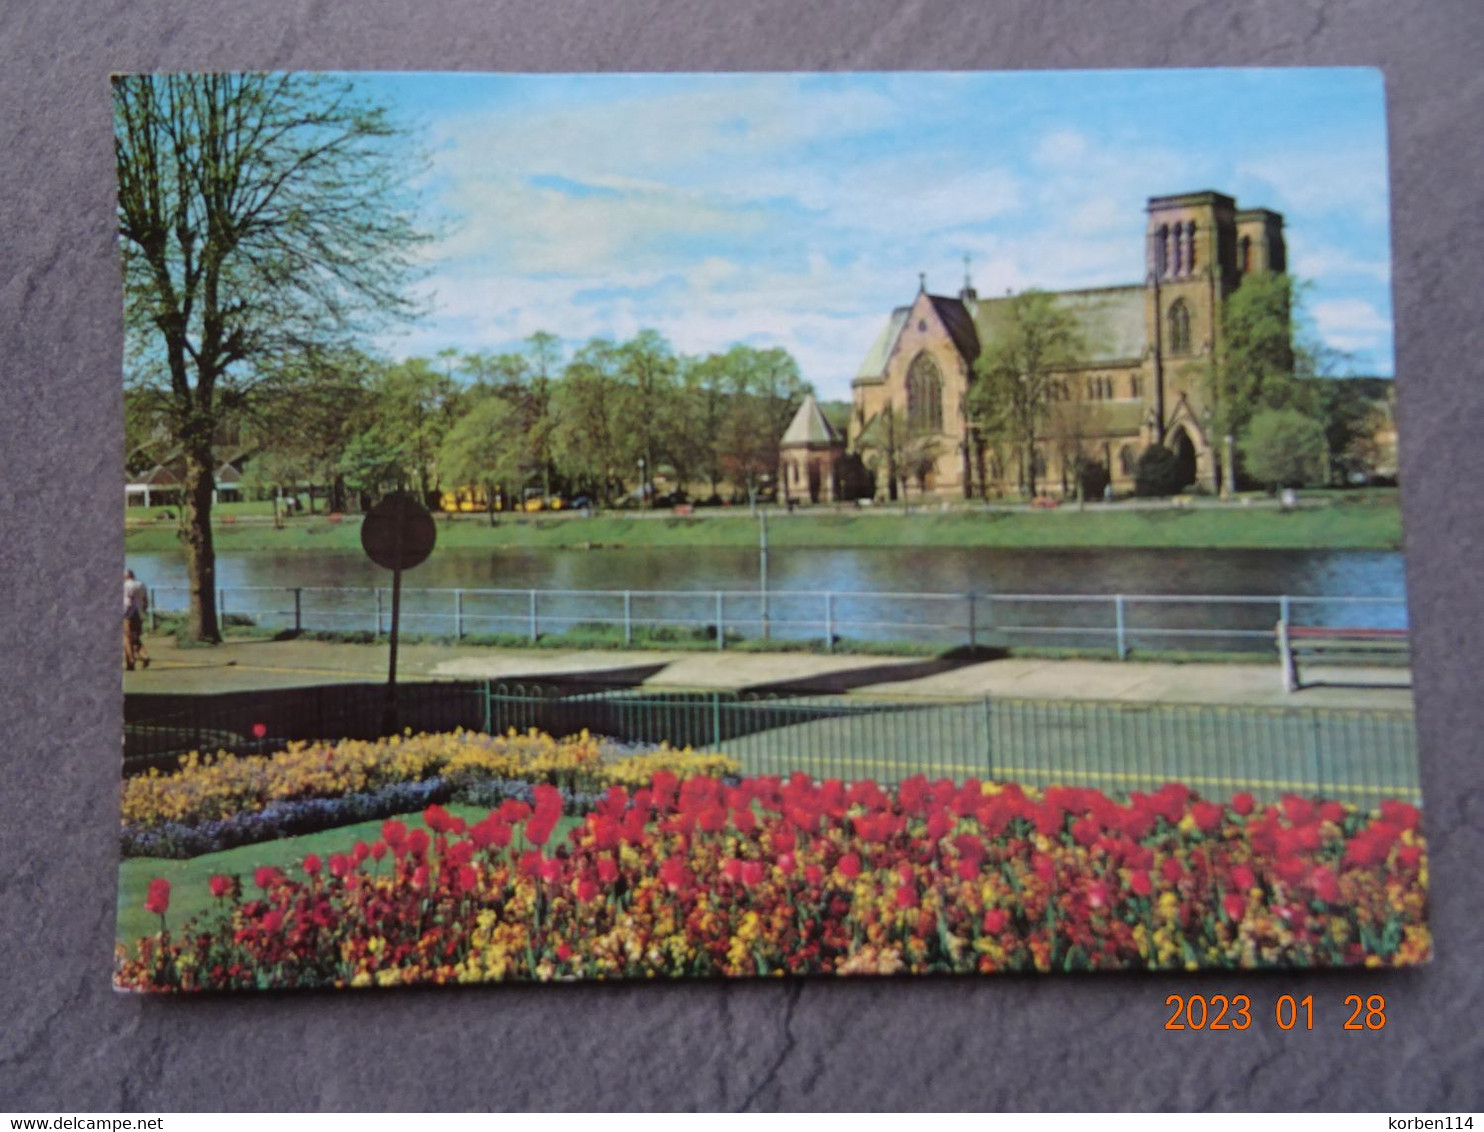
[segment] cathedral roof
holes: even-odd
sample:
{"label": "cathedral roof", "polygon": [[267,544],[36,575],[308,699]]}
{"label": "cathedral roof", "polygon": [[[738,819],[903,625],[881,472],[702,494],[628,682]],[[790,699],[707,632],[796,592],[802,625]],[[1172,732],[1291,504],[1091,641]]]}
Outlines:
{"label": "cathedral roof", "polygon": [[971,366],[978,356],[980,351],[980,340],[973,317],[962,300],[930,294],[929,298],[935,310],[947,328],[959,352]]}
{"label": "cathedral roof", "polygon": [[870,348],[857,373],[856,381],[880,380],[883,376],[894,345],[901,331],[906,324],[910,311],[910,307],[900,307],[893,311]]}
{"label": "cathedral roof", "polygon": [[[1145,288],[1139,284],[1099,288],[1051,293],[1055,304],[1075,316],[1085,348],[1085,360],[1093,364],[1142,358],[1146,342],[1145,315]],[[972,301],[971,307],[980,342],[989,342],[1007,332],[1011,298],[1005,297]]]}
{"label": "cathedral roof", "polygon": [[784,434],[780,442],[780,447],[825,446],[841,443],[841,437],[824,415],[813,395],[807,395]]}

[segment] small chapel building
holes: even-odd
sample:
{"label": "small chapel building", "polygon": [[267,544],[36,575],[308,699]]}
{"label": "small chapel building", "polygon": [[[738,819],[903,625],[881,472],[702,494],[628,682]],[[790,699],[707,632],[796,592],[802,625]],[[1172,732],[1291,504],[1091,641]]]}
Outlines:
{"label": "small chapel building", "polygon": [[917,448],[913,485],[929,494],[991,497],[1019,493],[1033,476],[1038,490],[1053,495],[1074,494],[1077,474],[1093,466],[1119,493],[1133,489],[1138,456],[1154,444],[1173,451],[1184,484],[1219,491],[1224,438],[1211,436],[1206,376],[1220,343],[1223,303],[1248,274],[1288,270],[1282,215],[1264,208],[1238,209],[1235,199],[1212,190],[1148,199],[1144,275],[1142,282],[1052,293],[1055,303],[1074,317],[1084,349],[1078,361],[1055,371],[1055,400],[1075,403],[1083,414],[1074,452],[1048,428],[1028,455],[994,450],[972,428],[966,403],[979,356],[1006,324],[1013,298],[980,298],[967,275],[957,296],[930,294],[923,279],[914,301],[890,314],[853,378],[848,450],[875,466],[877,496],[887,494],[880,452],[900,449],[908,436]]}

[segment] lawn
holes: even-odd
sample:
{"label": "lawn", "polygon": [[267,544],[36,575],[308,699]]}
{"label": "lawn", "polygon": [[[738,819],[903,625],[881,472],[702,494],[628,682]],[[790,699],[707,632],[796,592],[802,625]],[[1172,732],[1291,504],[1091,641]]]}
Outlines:
{"label": "lawn", "polygon": [[[131,857],[120,862],[116,939],[131,945],[143,936],[159,931],[158,917],[144,910],[145,891],[152,878],[164,878],[171,883],[171,898],[167,921],[172,930],[178,930],[188,919],[210,909],[215,903],[208,890],[208,879],[215,874],[238,875],[242,881],[245,900],[256,894],[252,874],[259,866],[274,866],[301,880],[300,862],[312,852],[327,860],[329,854],[349,851],[358,839],[373,842],[380,837],[382,818],[296,837],[258,843],[184,860]],[[472,822],[482,819],[489,809],[451,803],[444,807],[449,813]],[[562,844],[578,819],[565,816],[557,826],[549,844]],[[398,816],[409,828],[426,827],[420,812]],[[381,866],[384,871],[390,866],[384,861]]]}
{"label": "lawn", "polygon": [[[769,539],[775,547],[853,548],[911,546],[1038,548],[1130,547],[1318,549],[1398,549],[1401,545],[1401,516],[1395,492],[1340,494],[1325,502],[1286,513],[1267,506],[1213,506],[1156,508],[1092,505],[1079,512],[1073,505],[1046,511],[919,510],[907,515],[894,511],[805,509],[770,514]],[[758,539],[758,519],[740,509],[703,511],[691,516],[638,516],[619,513],[594,516],[503,518],[492,528],[483,516],[439,517],[439,546],[445,549],[506,547],[601,549],[615,547],[756,546]],[[333,523],[325,516],[298,516],[279,531],[266,523],[217,523],[214,538],[218,551],[359,550],[359,518],[351,515]],[[179,545],[173,521],[131,526],[125,544],[133,552],[176,550]]]}

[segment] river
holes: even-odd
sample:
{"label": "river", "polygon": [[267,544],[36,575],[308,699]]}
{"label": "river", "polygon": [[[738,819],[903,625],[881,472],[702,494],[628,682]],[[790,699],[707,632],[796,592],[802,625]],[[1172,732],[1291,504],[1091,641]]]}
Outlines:
{"label": "river", "polygon": [[[1405,627],[1403,557],[1397,551],[1151,549],[1021,550],[965,548],[773,549],[768,560],[768,632],[781,638],[839,637],[953,642],[1002,629],[1021,644],[1112,647],[1116,616],[1111,595],[1295,596],[1290,612],[1296,623]],[[631,623],[657,622],[714,634],[718,590],[727,632],[756,637],[763,630],[758,552],[732,548],[597,549],[591,550],[510,549],[442,551],[403,578],[408,632],[530,632],[534,589],[537,632],[549,633],[600,620],[621,629],[626,599]],[[307,628],[371,629],[377,622],[375,587],[389,587],[390,575],[354,552],[237,552],[218,557],[218,580],[230,611],[250,613],[264,623],[293,624],[293,589],[299,588],[301,624]],[[1269,648],[1279,603],[1150,603],[1129,599],[1123,613],[1130,647]],[[130,554],[128,563],[154,590],[159,609],[180,609],[186,604],[184,562],[178,554]],[[1104,600],[1021,601],[1010,596],[1102,595]],[[1391,599],[1384,604],[1347,601],[1356,597]],[[389,598],[382,594],[382,623],[389,613]],[[521,591],[498,595],[469,593],[478,590]]]}

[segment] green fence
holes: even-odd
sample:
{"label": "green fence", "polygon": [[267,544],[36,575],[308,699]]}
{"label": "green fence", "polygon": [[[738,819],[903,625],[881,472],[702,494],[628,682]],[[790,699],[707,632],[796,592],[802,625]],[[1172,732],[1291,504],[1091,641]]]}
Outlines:
{"label": "green fence", "polygon": [[[563,737],[583,730],[640,746],[663,743],[720,751],[738,759],[745,773],[895,781],[916,774],[947,778],[1086,785],[1121,794],[1179,780],[1211,799],[1246,791],[1266,801],[1290,792],[1331,797],[1369,807],[1385,797],[1420,802],[1413,716],[1404,712],[1037,700],[881,701],[839,696],[766,696],[727,692],[666,694],[630,687],[475,682],[405,684],[399,696],[403,725],[418,730],[539,730]],[[383,693],[373,685],[345,685],[208,696],[127,697],[126,767],[141,768],[193,748],[267,752],[292,739],[368,737],[378,733]]]}
{"label": "green fence", "polygon": [[1420,802],[1415,732],[1410,713],[1191,705],[1138,705],[1090,701],[986,700],[954,703],[855,701],[840,697],[760,697],[722,693],[658,695],[627,691],[589,693],[552,699],[524,686],[490,686],[489,727],[569,731],[576,720],[594,733],[634,742],[666,742],[720,751],[739,759],[745,773],[896,781],[918,773],[961,780],[969,777],[1042,786],[1059,782],[1124,793],[1180,780],[1210,798],[1246,791],[1267,800],[1292,792],[1334,797],[1364,805],[1391,797]]}

